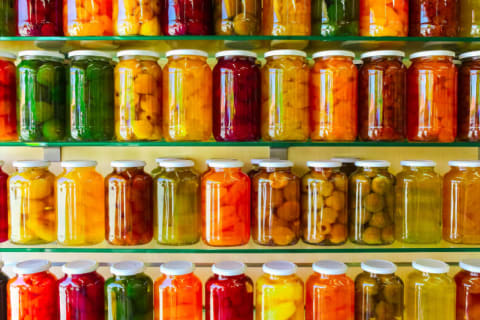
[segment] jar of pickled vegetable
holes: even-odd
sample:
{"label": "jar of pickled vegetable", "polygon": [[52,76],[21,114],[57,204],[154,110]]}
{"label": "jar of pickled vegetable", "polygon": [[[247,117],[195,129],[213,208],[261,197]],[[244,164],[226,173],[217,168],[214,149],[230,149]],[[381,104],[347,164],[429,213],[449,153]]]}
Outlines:
{"label": "jar of pickled vegetable", "polygon": [[[303,141],[308,139],[309,132],[308,89],[308,78],[309,70],[305,52],[296,50],[274,50],[265,53],[266,62],[261,71],[261,93],[262,97],[261,114],[261,127],[262,139],[268,141]],[[282,0],[272,0],[281,2]]]}
{"label": "jar of pickled vegetable", "polygon": [[347,194],[348,180],[346,175],[340,171],[341,163],[332,161],[308,161],[307,166],[310,170],[302,179],[302,237],[303,241],[310,244],[333,245],[337,245],[345,243],[348,237],[347,218]]}
{"label": "jar of pickled vegetable", "polygon": [[[355,278],[355,319],[382,319],[399,320],[403,319],[404,305],[404,285],[401,279],[395,275],[396,265],[391,262],[383,260],[369,260],[361,263],[362,272]],[[406,319],[413,320],[414,318],[406,318]],[[422,318],[415,318],[416,320],[420,320]]]}
{"label": "jar of pickled vegetable", "polygon": [[383,50],[379,51],[372,51],[364,53],[361,57],[364,63],[359,72],[359,106],[358,110],[359,124],[359,135],[361,140],[382,141],[396,141],[403,140],[405,136],[406,100],[406,85],[407,69],[402,61],[405,53],[401,51],[391,50]]}
{"label": "jar of pickled vegetable", "polygon": [[314,141],[354,141],[357,136],[357,95],[358,89],[357,85],[358,71],[353,63],[354,53],[350,51],[338,50],[331,50],[318,52],[312,55],[315,63],[310,72],[310,138]]}
{"label": "jar of pickled vegetable", "polygon": [[61,163],[64,171],[55,179],[55,190],[56,206],[58,221],[58,242],[63,245],[75,245],[77,246],[97,244],[103,241],[105,236],[105,204],[104,179],[102,175],[95,170],[97,163],[96,161],[65,161]]}
{"label": "jar of pickled vegetable", "polygon": [[17,67],[17,83],[18,87],[17,98],[18,103],[17,108],[19,139],[25,141],[57,141],[63,139],[65,134],[66,98],[65,100],[66,87],[65,83],[66,77],[64,63],[64,55],[57,52],[30,50],[18,52],[21,61]]}
{"label": "jar of pickled vegetable", "polygon": [[[3,166],[4,162],[0,160],[0,242],[4,242],[8,240],[8,174],[3,171],[1,167]],[[0,313],[1,311],[1,300],[0,302]],[[1,279],[1,270],[0,272],[0,281]],[[1,316],[0,319],[1,320]]]}
{"label": "jar of pickled vegetable", "polygon": [[455,37],[457,34],[458,13],[457,4],[466,0],[414,0],[410,1],[409,30],[409,35],[412,37]]}
{"label": "jar of pickled vegetable", "polygon": [[207,62],[208,53],[200,50],[173,50],[166,53],[168,61],[163,70],[163,77],[164,81],[163,88],[163,132],[167,141],[206,141],[210,139],[212,134],[212,72]]}
{"label": "jar of pickled vegetable", "polygon": [[16,0],[17,28],[16,32],[18,36],[63,36],[62,25],[62,0]]}
{"label": "jar of pickled vegetable", "polygon": [[406,309],[405,315],[406,319],[419,320],[456,320],[456,284],[447,274],[449,270],[449,266],[445,263],[437,260],[429,259],[420,259],[411,263],[415,270],[409,274],[406,283],[405,305]]}
{"label": "jar of pickled vegetable", "polygon": [[302,36],[307,36],[311,34],[311,0],[295,0],[291,1],[285,0],[263,0],[262,21],[262,27],[263,35],[282,36],[291,35]]}
{"label": "jar of pickled vegetable", "polygon": [[[16,58],[14,54],[7,52],[0,52],[0,72],[2,76],[0,79],[0,141],[14,141],[18,139],[17,130],[16,99],[17,99],[16,80],[16,68],[14,63]],[[2,4],[0,2],[0,14],[2,9],[1,8]],[[2,25],[0,23],[0,30]]]}
{"label": "jar of pickled vegetable", "polygon": [[113,36],[112,13],[112,0],[91,0],[87,1],[77,0],[64,0],[63,13],[63,31],[66,36]]}
{"label": "jar of pickled vegetable", "polygon": [[261,22],[261,13],[262,11],[261,0],[214,0],[214,12],[215,34],[220,35],[256,35],[260,34]]}
{"label": "jar of pickled vegetable", "polygon": [[460,140],[476,142],[480,140],[480,98],[478,90],[480,83],[480,51],[471,51],[460,55],[459,57],[462,61],[459,71],[458,82],[458,139]]}
{"label": "jar of pickled vegetable", "polygon": [[312,0],[312,35],[331,36],[357,36],[359,24],[358,17],[358,5],[356,0]]}
{"label": "jar of pickled vegetable", "polygon": [[58,320],[58,290],[56,277],[49,271],[51,264],[48,260],[28,260],[14,264],[13,272],[17,275],[8,281],[7,288],[7,294],[8,320],[40,319],[45,320]]}
{"label": "jar of pickled vegetable", "polygon": [[98,265],[95,261],[89,260],[80,260],[67,263],[61,268],[65,275],[58,283],[59,297],[59,311],[60,319],[65,320],[105,320],[104,286],[105,280],[100,274],[96,272]]}
{"label": "jar of pickled vegetable", "polygon": [[453,62],[454,52],[443,50],[417,52],[411,55],[412,65],[408,68],[407,75],[408,90],[407,131],[408,140],[413,141],[446,142],[454,142],[457,131],[457,70]]}
{"label": "jar of pickled vegetable", "polygon": [[346,276],[347,266],[341,262],[330,260],[322,260],[314,263],[313,266],[314,273],[308,279],[306,283],[306,320],[355,320],[354,313],[355,292],[353,280]]}
{"label": "jar of pickled vegetable", "polygon": [[105,177],[105,189],[107,205],[106,223],[105,225],[106,231],[105,238],[110,244],[117,245],[139,245],[149,243],[153,237],[153,180],[151,176],[143,170],[146,164],[144,161],[112,161],[113,172]]}
{"label": "jar of pickled vegetable", "polygon": [[184,261],[173,261],[162,264],[160,268],[162,275],[155,281],[154,290],[155,320],[178,320],[182,319],[197,320],[202,320],[202,289],[202,284],[199,278],[193,273],[194,269],[194,265],[190,262]]}
{"label": "jar of pickled vegetable", "polygon": [[8,307],[7,306],[8,302],[7,297],[7,286],[9,279],[7,275],[1,271],[4,265],[4,263],[0,261],[0,318],[2,320],[7,320],[7,311]]}
{"label": "jar of pickled vegetable", "polygon": [[197,0],[192,0],[188,1],[182,0],[162,0],[161,17],[161,28],[164,35],[207,35],[211,34],[212,25],[211,11],[211,1]]}
{"label": "jar of pickled vegetable", "polygon": [[201,178],[202,218],[202,227],[203,239],[206,244],[213,246],[239,246],[248,243],[250,236],[250,206],[251,186],[249,177],[241,171],[243,163],[237,160],[214,160],[209,162],[210,170]]}
{"label": "jar of pickled vegetable", "polygon": [[205,285],[205,302],[206,320],[253,320],[254,316],[253,305],[254,295],[253,288],[253,281],[245,273],[246,268],[244,264],[240,262],[230,261],[225,261],[214,264],[212,267],[213,276],[209,278]]}
{"label": "jar of pickled vegetable", "polygon": [[360,36],[387,36],[404,37],[408,36],[409,6],[409,0],[360,0]]}
{"label": "jar of pickled vegetable", "polygon": [[198,174],[194,169],[194,162],[190,160],[176,159],[178,160],[162,160],[156,159],[161,170],[154,175],[154,193],[155,239],[159,244],[170,245],[186,245],[193,244],[199,241],[201,233],[200,192],[200,179]]}
{"label": "jar of pickled vegetable", "polygon": [[55,210],[54,189],[55,176],[48,169],[49,161],[14,161],[12,165],[16,168],[16,172],[11,175],[8,180],[9,232],[9,238],[12,243],[26,245],[51,243],[56,240],[56,223],[57,219]]}
{"label": "jar of pickled vegetable", "polygon": [[351,174],[357,170],[357,167],[355,166],[355,162],[360,160],[360,158],[337,157],[336,157],[331,159],[333,161],[340,162],[342,165],[340,169],[340,171],[344,173],[347,177],[348,178]]}
{"label": "jar of pickled vegetable", "polygon": [[388,170],[390,164],[388,161],[374,160],[365,160],[354,163],[359,168],[349,177],[349,210],[350,240],[355,243],[359,244],[374,245],[384,245],[393,243],[394,239],[394,202],[395,198],[394,188],[395,178]]}
{"label": "jar of pickled vegetable", "polygon": [[105,320],[126,320],[130,319],[141,320],[152,320],[154,311],[153,300],[153,282],[151,278],[144,273],[144,266],[143,262],[135,261],[121,261],[113,264],[109,271],[114,275],[105,282],[105,306],[108,311],[108,315]]}
{"label": "jar of pickled vegetable", "polygon": [[160,140],[162,136],[161,119],[162,107],[161,109],[162,72],[161,68],[157,61],[160,57],[158,53],[152,51],[140,50],[126,50],[116,53],[119,61],[115,68],[114,74],[115,90],[115,126],[116,138],[121,141],[150,140]]}
{"label": "jar of pickled vegetable", "polygon": [[81,141],[105,141],[112,140],[114,136],[114,87],[113,82],[114,68],[110,54],[100,51],[84,50],[70,51],[68,55],[70,62],[68,73],[68,98],[69,112],[68,116],[69,120],[69,136],[72,140]]}
{"label": "jar of pickled vegetable", "polygon": [[263,270],[264,274],[256,281],[256,320],[300,319],[304,319],[304,285],[302,281],[296,274],[297,266],[291,262],[285,261],[271,261],[263,264]]}
{"label": "jar of pickled vegetable", "polygon": [[473,0],[462,0],[458,2],[459,18],[459,25],[458,36],[463,37],[480,37],[480,2]]}
{"label": "jar of pickled vegetable", "polygon": [[5,0],[0,3],[0,36],[15,36],[17,32],[16,23],[16,4],[15,0]]}
{"label": "jar of pickled vegetable", "polygon": [[157,36],[161,34],[160,17],[161,0],[141,0],[137,1],[123,0],[113,0],[113,24],[114,34],[120,36],[142,35],[145,36]]}
{"label": "jar of pickled vegetable", "polygon": [[456,285],[456,319],[472,320],[480,318],[480,259],[468,259],[460,261],[459,265],[462,270],[457,273],[454,278]]}
{"label": "jar of pickled vegetable", "polygon": [[249,51],[235,50],[217,52],[216,57],[218,61],[213,70],[213,133],[216,141],[254,141],[260,139],[260,119],[261,97],[260,87],[261,79],[261,75],[259,66],[256,62],[256,53]]}
{"label": "jar of pickled vegetable", "polygon": [[279,160],[267,160],[260,163],[260,171],[252,177],[252,205],[254,209],[252,216],[253,221],[252,224],[253,240],[260,245],[279,246],[293,245],[297,243],[300,237],[300,226],[301,222],[300,211],[300,187],[301,181],[292,171],[293,164],[291,161]]}

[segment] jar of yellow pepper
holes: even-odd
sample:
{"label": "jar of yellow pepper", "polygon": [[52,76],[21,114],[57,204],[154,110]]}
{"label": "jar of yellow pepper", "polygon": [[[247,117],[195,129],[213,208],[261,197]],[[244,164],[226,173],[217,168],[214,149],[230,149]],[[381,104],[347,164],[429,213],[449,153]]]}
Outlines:
{"label": "jar of yellow pepper", "polygon": [[160,0],[113,0],[113,27],[115,35],[124,36],[135,35],[152,36],[161,35],[160,24]]}

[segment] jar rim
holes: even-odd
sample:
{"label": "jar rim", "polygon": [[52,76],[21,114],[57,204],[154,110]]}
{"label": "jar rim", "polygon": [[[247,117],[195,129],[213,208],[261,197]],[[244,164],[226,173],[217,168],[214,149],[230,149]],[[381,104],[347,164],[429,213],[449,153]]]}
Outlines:
{"label": "jar rim", "polygon": [[342,165],[342,163],[337,161],[327,160],[316,160],[314,161],[307,161],[307,167],[320,168],[340,168]]}
{"label": "jar rim", "polygon": [[41,259],[36,259],[32,260],[28,260],[16,263],[13,268],[14,273],[22,275],[39,273],[40,272],[44,272],[49,270],[51,266],[51,262],[47,260]]}
{"label": "jar rim", "polygon": [[111,273],[117,276],[132,276],[138,274],[143,273],[144,269],[144,263],[139,261],[135,261],[131,260],[133,261],[123,261],[112,264],[110,268]]}
{"label": "jar rim", "polygon": [[79,168],[96,167],[97,165],[97,161],[89,160],[72,160],[68,161],[62,161],[61,163],[61,167],[68,168]]}
{"label": "jar rim", "polygon": [[451,57],[455,57],[455,52],[448,50],[429,50],[425,51],[421,51],[413,53],[410,55],[410,59],[422,58],[423,57],[442,56]]}
{"label": "jar rim", "polygon": [[466,259],[459,262],[459,267],[464,270],[471,272],[478,273],[480,273],[480,259]]}
{"label": "jar rim", "polygon": [[112,59],[112,55],[109,53],[101,51],[93,50],[73,50],[75,51],[70,51],[68,54],[68,58],[83,56],[92,57],[100,57],[110,59]]}
{"label": "jar rim", "polygon": [[90,273],[96,271],[98,267],[98,263],[96,261],[92,260],[78,260],[70,262],[69,262],[65,264],[62,266],[62,270],[65,274],[70,275],[78,275]]}
{"label": "jar rim", "polygon": [[148,50],[123,50],[118,52],[117,51],[116,57],[117,55],[117,58],[128,56],[143,56],[150,57],[158,59],[160,58],[160,54],[154,51]]}
{"label": "jar rim", "polygon": [[329,160],[341,162],[342,164],[345,163],[351,163],[355,164],[355,162],[360,161],[360,158],[352,157],[334,157]]}
{"label": "jar rim", "polygon": [[41,168],[45,168],[49,167],[50,163],[49,161],[43,160],[16,160],[18,161],[13,161],[12,166],[18,168],[33,168],[37,167]]}
{"label": "jar rim", "polygon": [[292,161],[286,160],[277,160],[270,159],[262,161],[259,164],[260,167],[265,168],[290,168],[294,165]]}
{"label": "jar rim", "polygon": [[28,56],[39,57],[46,57],[53,58],[57,60],[64,60],[65,56],[62,54],[58,52],[53,51],[41,50],[26,50],[18,52],[18,56],[20,58]]}
{"label": "jar rim", "polygon": [[355,166],[359,167],[363,167],[363,168],[367,167],[380,168],[387,168],[390,166],[390,162],[383,160],[360,160],[355,162]]}
{"label": "jar rim", "polygon": [[208,58],[208,54],[206,51],[193,49],[174,49],[176,50],[171,50],[166,52],[166,57],[175,56],[199,56],[203,57]]}
{"label": "jar rim", "polygon": [[363,271],[374,274],[380,274],[384,275],[389,274],[393,274],[397,271],[397,266],[392,262],[385,260],[377,260],[373,259],[375,260],[369,260],[361,262],[361,267]]}
{"label": "jar rim", "polygon": [[329,275],[342,275],[346,273],[348,268],[346,264],[345,263],[333,260],[321,260],[314,263],[313,263],[312,267],[314,271],[320,274]]}
{"label": "jar rim", "polygon": [[116,160],[111,162],[111,167],[116,168],[131,168],[144,167],[146,164],[146,162],[141,160]]}
{"label": "jar rim", "polygon": [[355,53],[351,51],[345,50],[324,50],[326,51],[321,51],[315,52],[312,56],[313,60],[314,59],[322,57],[341,56],[353,58],[355,58]]}
{"label": "jar rim", "polygon": [[179,276],[189,274],[194,272],[195,266],[192,262],[179,260],[177,261],[172,261],[165,263],[163,263],[160,267],[160,271],[164,274],[172,276]]}
{"label": "jar rim", "polygon": [[261,162],[270,160],[272,159],[266,158],[262,158],[264,159],[259,158],[257,159],[251,159],[250,162],[252,165],[259,165]]}
{"label": "jar rim", "polygon": [[243,162],[235,159],[210,159],[206,162],[209,167],[218,168],[240,168],[244,166]]}
{"label": "jar rim", "polygon": [[444,262],[439,260],[431,259],[419,259],[412,262],[412,267],[417,270],[423,272],[427,273],[440,274],[447,273],[449,270],[449,265]]}
{"label": "jar rim", "polygon": [[212,272],[215,274],[223,276],[236,276],[241,275],[245,273],[246,267],[244,263],[236,261],[222,261],[212,265]]}
{"label": "jar rim", "polygon": [[164,160],[158,163],[159,166],[166,168],[180,168],[193,167],[194,165],[194,161],[185,159],[174,159],[170,160]]}
{"label": "jar rim", "polygon": [[480,57],[480,50],[475,50],[477,51],[473,51],[465,52],[459,55],[458,58],[459,60],[468,59],[466,58]]}
{"label": "jar rim", "polygon": [[262,268],[264,273],[270,274],[276,276],[287,276],[295,274],[297,270],[297,266],[293,263],[288,261],[276,260],[278,261],[271,261],[264,264]]}
{"label": "jar rim", "polygon": [[431,160],[404,160],[399,163],[403,166],[412,167],[434,167],[436,166],[436,162]]}
{"label": "jar rim", "polygon": [[278,50],[274,50],[268,51],[264,53],[264,58],[266,58],[274,56],[297,56],[306,58],[307,57],[307,53],[303,51],[299,50],[287,49],[282,49]]}
{"label": "jar rim", "polygon": [[480,160],[452,160],[454,161],[449,161],[448,164],[449,166],[458,167],[466,167],[475,168],[480,167]]}
{"label": "jar rim", "polygon": [[0,58],[4,58],[11,59],[15,60],[16,59],[16,55],[13,53],[6,51],[0,51]]}
{"label": "jar rim", "polygon": [[215,56],[217,59],[222,57],[231,56],[239,56],[255,58],[256,59],[258,54],[252,51],[244,50],[225,50],[223,51],[217,52]]}
{"label": "jar rim", "polygon": [[405,57],[405,52],[398,50],[373,50],[375,51],[370,51],[362,53],[360,57],[362,59],[364,59],[378,56],[385,57],[391,56],[398,57]]}

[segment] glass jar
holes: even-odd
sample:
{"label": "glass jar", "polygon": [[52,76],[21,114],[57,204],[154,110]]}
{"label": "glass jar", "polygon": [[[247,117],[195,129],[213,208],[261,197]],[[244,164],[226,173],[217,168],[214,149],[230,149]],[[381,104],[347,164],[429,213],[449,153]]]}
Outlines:
{"label": "glass jar", "polygon": [[212,25],[211,11],[211,1],[197,0],[183,1],[185,0],[162,0],[161,17],[161,28],[164,35],[169,35],[173,36],[178,35],[207,35],[211,34]]}
{"label": "glass jar", "polygon": [[395,205],[396,209],[395,216],[395,229],[396,239],[406,243],[421,244],[438,243],[442,238],[442,177],[434,171],[436,163],[434,161],[422,160],[414,160],[410,161],[401,161],[402,171],[396,175],[395,196],[396,196]]}
{"label": "glass jar", "polygon": [[12,165],[16,168],[16,172],[11,175],[8,180],[9,232],[9,238],[12,243],[25,245],[44,244],[52,242],[56,240],[57,219],[55,210],[54,189],[55,175],[48,171],[49,161],[14,161]]}
{"label": "glass jar", "polygon": [[449,266],[445,263],[437,260],[429,259],[420,259],[411,263],[415,270],[409,274],[406,283],[405,305],[406,309],[405,315],[407,320],[456,320],[456,284],[447,274],[449,270]]}
{"label": "glass jar", "polygon": [[349,210],[350,240],[355,243],[369,245],[386,245],[394,242],[394,203],[395,197],[394,188],[395,178],[388,170],[390,164],[388,161],[374,160],[365,160],[354,163],[359,168],[349,177]]}
{"label": "glass jar", "polygon": [[252,177],[252,205],[254,208],[252,215],[252,236],[254,241],[260,245],[279,246],[293,245],[297,243],[300,237],[300,226],[301,222],[300,211],[300,187],[301,181],[292,171],[293,164],[291,161],[279,160],[267,160],[260,163],[260,171]]}
{"label": "glass jar", "polygon": [[237,160],[214,160],[209,162],[210,169],[201,179],[202,217],[202,225],[203,241],[207,244],[213,246],[238,246],[247,244],[250,238],[250,207],[251,185],[249,177],[241,171],[243,163]]}
{"label": "glass jar", "polygon": [[0,261],[0,318],[2,320],[8,320],[7,316],[8,312],[7,311],[8,307],[7,306],[8,302],[7,297],[7,286],[9,279],[7,275],[1,271],[4,265],[4,263]]}
{"label": "glass jar", "polygon": [[112,0],[91,0],[87,1],[75,0],[64,0],[63,13],[63,31],[66,36],[113,36],[112,13]]}
{"label": "glass jar", "polygon": [[410,1],[409,30],[409,36],[414,37],[455,37],[457,34],[457,16],[458,12],[457,9],[458,3],[465,1],[465,0],[415,0]]}
{"label": "glass jar", "polygon": [[164,81],[163,90],[163,132],[167,141],[206,141],[210,139],[212,134],[212,72],[207,62],[208,53],[200,50],[173,50],[166,53],[168,61],[163,70],[163,77]]}
{"label": "glass jar", "polygon": [[409,141],[450,142],[454,142],[457,131],[457,75],[458,71],[453,63],[454,52],[442,50],[416,52],[411,55],[412,65],[408,68],[407,75],[408,90],[407,94],[408,98],[407,123],[407,136]]}
{"label": "glass jar", "polygon": [[456,284],[456,319],[472,320],[477,319],[480,315],[480,259],[468,259],[460,261],[459,265],[462,270],[461,270],[455,275],[454,280]]}
{"label": "glass jar", "polygon": [[[8,240],[8,174],[1,169],[5,162],[0,161],[0,243]],[[0,314],[1,312],[1,302],[0,300]],[[0,284],[1,282],[1,271],[0,272]],[[1,283],[0,286],[1,288]],[[1,315],[0,319],[1,320]],[[1,269],[1,265],[0,268]]]}
{"label": "glass jar", "polygon": [[89,260],[72,261],[62,266],[62,270],[66,275],[58,281],[59,299],[59,311],[60,319],[65,320],[105,320],[104,286],[105,280],[100,274],[96,272],[98,265],[95,261]]}
{"label": "glass jar", "polygon": [[[235,50],[217,52],[216,57],[218,61],[213,70],[213,135],[217,141],[254,141],[260,139],[260,120],[261,98],[260,86],[261,80],[260,68],[256,61],[257,54],[251,51]],[[234,0],[224,0],[227,1],[236,1]]]}
{"label": "glass jar", "polygon": [[214,11],[215,34],[220,35],[259,35],[261,30],[261,13],[262,11],[261,0],[215,0],[214,3],[215,6]]}
{"label": "glass jar", "polygon": [[113,0],[113,24],[114,34],[120,36],[131,36],[135,35],[150,36],[156,36],[161,35],[160,17],[161,0],[141,0],[137,1],[123,0]]}
{"label": "glass jar", "polygon": [[312,3],[312,35],[331,36],[357,36],[359,30],[358,5],[356,0],[314,0]]}
{"label": "glass jar", "polygon": [[355,164],[355,162],[360,160],[360,158],[337,157],[336,157],[331,159],[331,161],[333,161],[340,162],[342,165],[340,169],[340,171],[344,173],[347,177],[348,178],[351,174],[357,170],[357,168]]}
{"label": "glass jar", "polygon": [[153,180],[151,176],[143,170],[146,164],[144,161],[112,161],[113,172],[105,177],[105,195],[107,206],[106,222],[105,226],[106,230],[105,237],[108,242],[113,245],[139,245],[149,243],[153,237]]}
{"label": "glass jar", "polygon": [[115,68],[114,74],[115,90],[115,130],[117,140],[122,141],[149,140],[160,140],[162,136],[161,117],[162,108],[161,107],[162,100],[161,96],[162,84],[162,71],[160,66],[157,62],[160,56],[157,52],[142,50],[126,50],[116,53],[119,61]]}
{"label": "glass jar", "polygon": [[69,135],[70,139],[78,141],[105,141],[112,140],[114,136],[114,87],[113,82],[114,68],[110,54],[100,51],[84,50],[70,51],[68,55],[70,62],[68,73],[68,87],[69,126]]}
{"label": "glass jar", "polygon": [[15,0],[5,0],[0,3],[0,36],[16,36],[16,4]]}
{"label": "glass jar", "polygon": [[[403,320],[404,304],[404,285],[401,279],[395,275],[396,265],[391,262],[383,260],[369,260],[361,263],[362,272],[355,278],[355,319],[363,320],[370,319],[378,319]],[[407,318],[406,319],[412,320],[415,318]],[[419,317],[414,319],[420,320]]]}
{"label": "glass jar", "polygon": [[403,51],[389,50],[384,50],[380,51],[372,51],[364,53],[361,57],[364,63],[359,72],[359,106],[358,110],[359,124],[359,136],[361,140],[382,141],[400,141],[404,139],[405,135],[406,101],[406,85],[407,69],[402,60],[405,55]]}
{"label": "glass jar", "polygon": [[256,320],[304,319],[304,285],[302,281],[296,274],[297,266],[291,262],[285,261],[271,261],[263,265],[263,270],[264,274],[256,281]]}
{"label": "glass jar", "polygon": [[[309,130],[308,91],[308,78],[309,70],[305,52],[296,50],[273,50],[265,53],[266,63],[261,70],[261,93],[262,97],[261,114],[261,129],[262,139],[266,141],[304,141],[308,139]],[[282,0],[272,0],[281,2]]]}
{"label": "glass jar", "polygon": [[17,28],[16,32],[18,36],[63,36],[62,27],[62,0],[16,0]]}
{"label": "glass jar", "polygon": [[21,61],[17,67],[17,84],[18,88],[17,97],[17,109],[19,137],[22,141],[57,141],[63,139],[65,134],[66,98],[65,100],[66,86],[66,75],[64,63],[64,55],[56,52],[31,50],[18,52]]}
{"label": "glass jar", "polygon": [[192,263],[185,261],[172,261],[163,264],[159,267],[162,274],[155,282],[154,287],[155,320],[174,320],[179,319],[202,320],[202,284],[198,277],[193,272],[195,267]]}
{"label": "glass jar", "polygon": [[109,271],[114,275],[105,282],[105,306],[108,311],[108,314],[105,319],[108,320],[128,320],[132,319],[139,320],[152,320],[154,311],[153,300],[153,282],[151,278],[144,273],[144,266],[143,262],[135,261],[121,261],[113,264]]}
{"label": "glass jar", "polygon": [[186,245],[193,244],[199,241],[201,233],[200,192],[200,181],[198,173],[194,169],[194,162],[190,160],[176,159],[178,160],[161,160],[157,159],[160,171],[154,175],[154,195],[155,239],[159,244],[170,245]]}
{"label": "glass jar", "polygon": [[346,276],[347,266],[343,263],[330,260],[323,260],[313,264],[314,273],[308,279],[306,283],[306,320],[355,320],[354,312],[355,294],[354,284],[353,280]]}
{"label": "glass jar", "polygon": [[360,0],[360,36],[377,36],[381,37],[386,36],[404,37],[408,36],[409,20],[409,0]]}
{"label": "glass jar", "polygon": [[358,70],[353,63],[354,53],[350,51],[338,50],[331,50],[318,52],[312,55],[315,63],[310,72],[310,122],[311,126],[310,137],[313,141],[354,141],[357,136],[357,116]]}
{"label": "glass jar", "polygon": [[307,166],[310,170],[302,179],[302,237],[303,241],[310,244],[331,245],[338,245],[346,242],[348,235],[347,221],[348,217],[347,212],[347,195],[348,179],[346,175],[340,171],[341,163],[332,161],[308,161]]}
{"label": "glass jar", "polygon": [[62,161],[63,172],[55,179],[55,190],[56,206],[58,221],[57,241],[61,244],[71,246],[93,245],[103,241],[105,236],[105,200],[104,179],[102,175],[95,170],[97,163],[96,161]]}
{"label": "glass jar", "polygon": [[252,179],[254,175],[260,171],[260,167],[259,164],[263,161],[268,160],[272,160],[268,158],[264,158],[262,159],[252,159],[250,160],[251,166],[251,168],[249,172],[247,173],[250,179]]}
{"label": "glass jar", "polygon": [[459,57],[462,61],[459,71],[458,82],[458,140],[477,142],[480,141],[480,56],[480,51],[471,51],[460,55]]}
{"label": "glass jar", "polygon": [[230,261],[225,261],[214,264],[212,267],[213,276],[209,278],[205,285],[205,302],[206,320],[253,320],[254,316],[253,303],[254,298],[253,285],[253,281],[245,273],[246,268],[244,264],[240,262]]}
{"label": "glass jar", "polygon": [[58,295],[57,280],[55,276],[49,271],[51,264],[48,260],[28,260],[14,264],[13,270],[16,276],[8,281],[7,288],[7,297],[8,319],[13,320],[37,319],[48,320],[58,320]]}
{"label": "glass jar", "polygon": [[[0,141],[15,141],[18,139],[17,130],[16,99],[17,99],[16,78],[16,68],[14,63],[16,58],[15,55],[8,52],[0,52],[0,73],[3,75],[0,78]],[[0,13],[1,9],[2,4],[0,2]],[[0,23],[0,30],[2,25]]]}
{"label": "glass jar", "polygon": [[295,0],[291,1],[285,0],[263,0],[262,21],[262,29],[263,35],[282,36],[290,35],[307,36],[311,34],[311,0]]}
{"label": "glass jar", "polygon": [[459,24],[458,37],[480,37],[480,2],[473,0],[462,0],[458,2],[459,18]]}

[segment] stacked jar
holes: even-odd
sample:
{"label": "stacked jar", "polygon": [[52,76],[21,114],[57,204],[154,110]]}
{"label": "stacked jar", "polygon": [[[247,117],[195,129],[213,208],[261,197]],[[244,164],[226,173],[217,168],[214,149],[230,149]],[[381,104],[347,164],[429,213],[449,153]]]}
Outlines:
{"label": "stacked jar", "polygon": [[461,269],[455,276],[454,278],[456,285],[456,313],[457,319],[463,319],[472,320],[480,317],[480,308],[478,307],[480,304],[480,259],[468,259],[460,261],[459,265]]}
{"label": "stacked jar", "polygon": [[[14,63],[16,58],[15,54],[0,51],[0,71],[2,75],[0,78],[0,141],[14,141],[18,139],[17,130],[17,124],[16,103],[17,99],[16,76],[16,68]],[[0,12],[1,8],[2,4],[0,4]]]}
{"label": "stacked jar", "polygon": [[408,22],[409,18],[409,0],[398,0],[394,1],[388,0],[360,0],[360,36],[387,36],[404,37],[408,36],[408,30],[409,26]]}
{"label": "stacked jar", "polygon": [[197,0],[186,1],[168,0],[163,0],[161,10],[161,27],[163,35],[169,35],[173,36],[180,35],[209,35],[211,32],[211,1]]}
{"label": "stacked jar", "polygon": [[93,0],[89,1],[73,0],[64,0],[63,14],[63,31],[66,36],[109,36],[113,35],[112,16],[112,0]]}
{"label": "stacked jar", "polygon": [[260,0],[214,0],[215,7],[214,12],[215,34],[220,35],[256,35],[260,34],[261,24],[261,18],[262,8]]}
{"label": "stacked jar", "polygon": [[62,0],[16,0],[17,24],[17,36],[62,36]]}
{"label": "stacked jar", "polygon": [[480,94],[479,90],[480,82],[480,51],[471,51],[459,55],[459,58],[462,62],[459,70],[458,83],[458,139],[466,141],[480,141]]}
{"label": "stacked jar", "polygon": [[262,27],[263,35],[282,36],[291,35],[302,36],[307,36],[311,34],[311,0],[296,0],[292,1],[284,0],[263,0],[262,21]]}
{"label": "stacked jar", "polygon": [[463,1],[459,1],[458,5],[459,15],[458,22],[459,20],[459,25],[458,36],[465,37],[480,37],[480,2],[473,0],[465,0]]}
{"label": "stacked jar", "polygon": [[161,1],[159,0],[142,0],[138,1],[120,0],[113,0],[113,30],[115,35],[124,36],[136,35],[149,36],[157,36],[161,34],[160,21],[161,15],[160,17]]}
{"label": "stacked jar", "polygon": [[458,25],[458,10],[457,6],[460,1],[454,0],[415,0],[410,2],[409,29],[409,36],[414,37],[456,37]]}
{"label": "stacked jar", "polygon": [[358,5],[356,0],[334,0],[330,1],[318,0],[312,0],[312,35],[331,36],[354,36],[358,35],[359,22],[358,19]]}
{"label": "stacked jar", "polygon": [[0,36],[16,36],[16,21],[17,15],[16,0],[7,0],[0,3]]}

